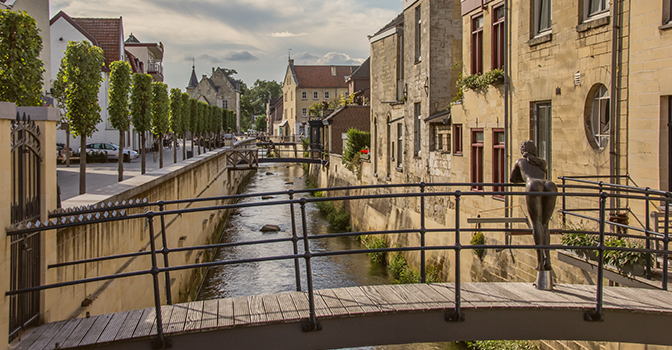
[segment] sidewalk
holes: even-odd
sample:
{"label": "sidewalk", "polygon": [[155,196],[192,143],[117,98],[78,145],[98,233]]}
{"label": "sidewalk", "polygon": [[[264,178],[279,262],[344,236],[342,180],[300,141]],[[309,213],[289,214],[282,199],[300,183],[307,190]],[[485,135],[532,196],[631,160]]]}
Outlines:
{"label": "sidewalk", "polygon": [[[107,163],[87,163],[86,180],[86,192],[93,194],[100,193],[104,188],[118,183],[118,165],[117,160],[112,160]],[[57,182],[60,187],[61,193],[61,202],[79,195],[79,163],[72,163],[69,168],[62,164],[57,164]],[[124,180],[141,175],[141,159],[139,157],[128,163],[124,163]],[[146,157],[146,172],[150,172],[159,168],[158,152],[147,152]],[[163,153],[164,167],[173,164],[173,149],[164,148]],[[177,151],[177,162],[183,161],[181,144]],[[187,140],[186,148],[188,152],[191,150],[191,141]],[[194,148],[194,156],[198,155],[197,148]]]}

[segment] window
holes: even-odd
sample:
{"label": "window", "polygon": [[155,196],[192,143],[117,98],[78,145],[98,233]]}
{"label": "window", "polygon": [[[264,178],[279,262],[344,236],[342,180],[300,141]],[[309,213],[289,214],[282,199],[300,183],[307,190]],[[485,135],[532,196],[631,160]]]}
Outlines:
{"label": "window", "polygon": [[[505,138],[504,129],[493,129],[493,183],[503,183],[507,182],[504,170],[505,166]],[[504,186],[493,186],[493,191],[497,191],[501,192],[505,191]]]}
{"label": "window", "polygon": [[663,3],[663,19],[662,23],[663,25],[668,24],[672,24],[672,0],[665,0]]}
{"label": "window", "polygon": [[588,136],[589,141],[594,148],[604,149],[609,141],[610,129],[610,97],[609,92],[603,84],[597,84],[591,88],[591,90],[586,101],[585,116],[586,129],[591,133]]}
{"label": "window", "polygon": [[319,99],[319,93],[316,91],[314,91],[313,94],[313,99],[315,100]]}
{"label": "window", "polygon": [[539,102],[533,104],[533,111],[531,131],[530,137],[534,142],[537,148],[538,157],[547,161],[547,179],[551,179],[551,146],[552,138],[551,140],[552,131],[551,127],[552,123],[552,106],[550,102]]}
{"label": "window", "polygon": [[293,101],[293,91],[291,91],[290,94],[290,101]]}
{"label": "window", "polygon": [[483,15],[479,15],[472,18],[471,39],[471,74],[479,74],[483,73]]}
{"label": "window", "polygon": [[302,94],[302,100],[306,100],[307,98],[307,92],[304,91],[300,94]]}
{"label": "window", "polygon": [[[484,134],[483,129],[472,129],[471,152],[471,183],[483,183],[483,156]],[[472,185],[472,190],[482,191],[484,186],[476,185]]]}
{"label": "window", "polygon": [[307,108],[302,108],[302,117],[306,117],[307,115]]}
{"label": "window", "polygon": [[534,10],[534,32],[535,36],[541,34],[543,34],[551,30],[551,0],[534,0],[535,7]]}
{"label": "window", "polygon": [[398,32],[397,55],[396,60],[397,58],[397,101],[402,101],[404,96],[404,54],[403,43],[404,39],[403,32]]}
{"label": "window", "polygon": [[228,100],[224,100],[223,103],[223,107],[224,109],[228,109]]}
{"label": "window", "polygon": [[454,139],[453,150],[454,154],[458,154],[461,155],[463,154],[462,133],[462,124],[454,124],[453,127],[453,133]]}
{"label": "window", "polygon": [[326,99],[327,101],[330,97],[330,93],[329,91],[325,91],[324,94],[325,101]]}
{"label": "window", "polygon": [[417,6],[415,10],[415,61],[417,62],[421,61],[421,56],[422,52],[421,47],[422,36],[421,17],[421,6]]}
{"label": "window", "polygon": [[421,150],[421,124],[422,120],[421,111],[421,103],[415,103],[414,106],[415,115],[414,126],[414,155],[419,157]]}
{"label": "window", "polygon": [[397,145],[397,165],[396,163],[397,168],[402,168],[403,148],[403,122],[402,124],[401,122],[397,124],[397,138],[398,136]]}
{"label": "window", "polygon": [[609,2],[606,0],[584,0],[584,13],[586,13],[588,18],[599,14],[604,13],[609,10]]}
{"label": "window", "polygon": [[505,14],[504,7],[503,5],[494,9],[493,13],[492,38],[492,69],[503,69],[504,65],[504,54],[505,32]]}
{"label": "window", "polygon": [[451,135],[450,133],[451,129],[451,125],[446,125],[439,123],[432,125],[433,134],[431,150],[444,153],[449,153],[451,150]]}

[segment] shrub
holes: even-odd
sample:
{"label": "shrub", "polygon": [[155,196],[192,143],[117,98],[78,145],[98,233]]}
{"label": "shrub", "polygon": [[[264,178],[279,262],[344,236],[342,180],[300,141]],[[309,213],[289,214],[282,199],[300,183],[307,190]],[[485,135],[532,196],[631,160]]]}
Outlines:
{"label": "shrub", "polygon": [[342,159],[342,163],[345,164],[351,161],[355,155],[359,154],[359,150],[360,151],[365,148],[370,147],[370,132],[362,131],[354,128],[350,128],[347,133],[346,140],[343,150]]}
{"label": "shrub", "polygon": [[532,343],[527,341],[498,340],[492,340],[490,341],[482,341],[468,342],[467,344],[470,349],[477,350],[539,350],[539,347]]}
{"label": "shrub", "polygon": [[[485,238],[483,233],[481,232],[476,232],[472,238],[470,242],[471,245],[485,245]],[[481,262],[483,261],[485,254],[486,250],[483,248],[476,248],[474,249],[473,250],[474,254],[478,257]]]}
{"label": "shrub", "polygon": [[[409,266],[406,260],[400,252],[396,252],[392,257],[388,266],[388,270],[394,279],[394,284],[398,284],[421,283],[421,275],[420,271],[414,269]],[[436,266],[428,264],[426,267],[426,283],[435,283],[440,282],[439,275],[439,270]]]}
{"label": "shrub", "polygon": [[[384,237],[378,237],[370,236],[363,240],[364,245],[368,249],[376,249],[387,248],[388,244]],[[371,252],[366,254],[371,258],[371,260],[377,263],[384,264],[386,263],[386,252]]]}

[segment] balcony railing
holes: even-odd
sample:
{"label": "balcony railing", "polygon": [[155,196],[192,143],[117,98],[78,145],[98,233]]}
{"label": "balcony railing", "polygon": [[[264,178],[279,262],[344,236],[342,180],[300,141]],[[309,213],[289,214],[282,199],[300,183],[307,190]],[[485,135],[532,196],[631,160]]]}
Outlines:
{"label": "balcony railing", "polygon": [[162,62],[158,61],[148,61],[147,66],[147,73],[150,74],[156,74],[163,75],[163,71]]}

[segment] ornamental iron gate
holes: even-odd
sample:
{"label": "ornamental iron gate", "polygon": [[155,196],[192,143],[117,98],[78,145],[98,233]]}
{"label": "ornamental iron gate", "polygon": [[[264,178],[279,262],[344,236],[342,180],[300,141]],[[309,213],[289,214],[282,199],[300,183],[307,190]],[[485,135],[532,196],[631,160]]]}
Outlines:
{"label": "ornamental iron gate", "polygon": [[[40,183],[41,173],[40,168],[42,160],[39,136],[40,132],[39,127],[24,114],[21,119],[17,111],[16,121],[12,121],[11,131],[12,185],[11,221],[15,224],[40,218],[40,196],[41,192]],[[15,290],[38,286],[40,282],[40,232],[35,232],[11,236],[11,290]],[[11,296],[10,305],[10,318],[9,341],[19,336],[19,331],[36,322],[39,315],[39,291]]]}

